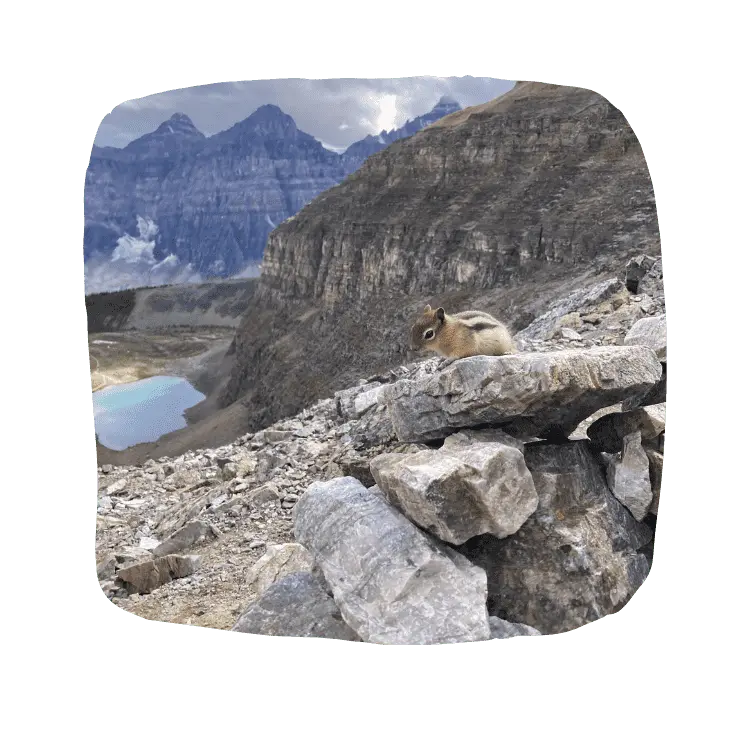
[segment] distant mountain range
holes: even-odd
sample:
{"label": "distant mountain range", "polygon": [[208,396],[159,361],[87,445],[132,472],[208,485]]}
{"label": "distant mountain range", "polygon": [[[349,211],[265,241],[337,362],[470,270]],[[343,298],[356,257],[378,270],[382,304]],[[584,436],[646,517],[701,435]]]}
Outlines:
{"label": "distant mountain range", "polygon": [[401,128],[361,139],[341,154],[326,149],[317,139],[298,129],[293,119],[275,105],[265,105],[227,130],[208,138],[200,132],[186,114],[176,113],[156,129],[121,148],[94,146],[86,174],[84,248],[87,293],[152,284],[181,282],[240,274],[251,275],[260,261],[269,233],[320,193],[336,185],[361,166],[366,158],[461,108],[457,101],[444,96],[430,112],[408,122]]}

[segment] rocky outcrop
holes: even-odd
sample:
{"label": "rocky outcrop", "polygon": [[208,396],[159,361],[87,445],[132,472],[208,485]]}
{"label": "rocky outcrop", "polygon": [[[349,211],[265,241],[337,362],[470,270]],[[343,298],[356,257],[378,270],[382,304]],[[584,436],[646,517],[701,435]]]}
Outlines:
{"label": "rocky outcrop", "polygon": [[585,418],[598,409],[647,392],[658,382],[662,370],[652,351],[644,347],[600,347],[602,348],[489,357],[471,357],[457,361],[424,382],[402,381],[386,387],[379,398],[387,405],[397,437],[403,441],[425,441],[443,437],[462,427],[497,424],[510,434],[523,437],[568,435]]}
{"label": "rocky outcrop", "polygon": [[489,638],[486,604],[486,578],[483,572],[449,548],[442,548],[414,526],[387,502],[381,493],[367,489],[354,479],[346,477],[325,483],[314,483],[295,507],[294,536],[310,550],[321,569],[346,622],[364,641],[385,644],[427,644],[485,640]]}
{"label": "rocky outcrop", "polygon": [[475,538],[460,547],[459,551],[487,571],[489,614],[534,627],[543,633],[557,633],[572,629],[617,611],[626,603],[645,578],[649,568],[648,559],[639,551],[650,541],[652,533],[648,526],[637,523],[609,491],[600,467],[585,440],[565,445],[527,444],[525,457],[539,496],[539,508],[515,535],[502,540],[487,535]]}
{"label": "rocky outcrop", "polygon": [[446,542],[460,544],[470,538],[485,533],[493,534],[499,538],[515,533],[536,509],[538,500],[534,484],[523,458],[523,444],[499,431],[463,432],[450,436],[439,450],[425,450],[410,454],[384,453],[371,461],[371,471],[377,483],[392,503],[417,525]]}

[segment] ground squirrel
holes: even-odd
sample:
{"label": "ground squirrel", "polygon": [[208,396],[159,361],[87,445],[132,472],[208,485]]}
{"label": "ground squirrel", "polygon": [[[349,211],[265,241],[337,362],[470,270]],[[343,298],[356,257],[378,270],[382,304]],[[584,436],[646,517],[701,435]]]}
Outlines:
{"label": "ground squirrel", "polygon": [[484,312],[471,310],[450,315],[441,307],[433,310],[428,304],[423,313],[411,329],[411,348],[418,351],[432,350],[451,360],[478,355],[502,355],[516,353],[517,349],[507,328],[492,316]]}

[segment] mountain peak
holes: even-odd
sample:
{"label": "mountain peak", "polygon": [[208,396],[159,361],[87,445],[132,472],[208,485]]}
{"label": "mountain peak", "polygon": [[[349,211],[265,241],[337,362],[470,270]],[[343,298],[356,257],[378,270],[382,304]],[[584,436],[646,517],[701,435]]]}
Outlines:
{"label": "mountain peak", "polygon": [[189,116],[181,112],[176,112],[170,116],[170,118],[161,123],[154,133],[161,135],[166,135],[171,134],[178,135],[203,136],[195,126]]}
{"label": "mountain peak", "polygon": [[436,107],[446,107],[451,106],[457,108],[461,108],[460,103],[453,97],[449,95],[442,95],[438,101]]}

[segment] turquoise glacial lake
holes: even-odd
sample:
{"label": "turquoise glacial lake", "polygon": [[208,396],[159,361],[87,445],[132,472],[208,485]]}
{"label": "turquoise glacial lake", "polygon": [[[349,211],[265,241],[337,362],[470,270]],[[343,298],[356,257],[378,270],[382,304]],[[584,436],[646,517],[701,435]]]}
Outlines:
{"label": "turquoise glacial lake", "polygon": [[107,387],[93,393],[95,429],[101,444],[113,450],[122,450],[138,443],[153,441],[166,434],[186,426],[185,410],[204,400],[205,396],[197,390],[186,379],[169,376],[156,376],[135,382]]}

